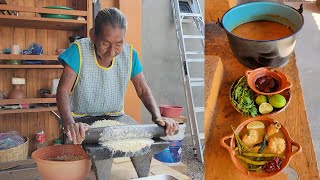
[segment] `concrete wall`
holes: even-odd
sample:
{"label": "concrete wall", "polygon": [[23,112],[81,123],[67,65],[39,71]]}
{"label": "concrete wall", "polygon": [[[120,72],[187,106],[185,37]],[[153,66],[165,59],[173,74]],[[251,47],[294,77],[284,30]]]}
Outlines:
{"label": "concrete wall", "polygon": [[[142,0],[142,56],[140,56],[144,68],[144,72],[148,85],[149,85],[158,104],[174,104],[184,106],[183,116],[187,116],[187,111],[182,78],[178,48],[175,30],[175,26],[172,14],[171,1],[169,0]],[[142,106],[142,123],[151,123],[151,114]],[[203,88],[196,90],[197,95],[196,97],[197,101],[203,101],[200,103],[204,103],[203,99],[204,93]],[[203,64],[202,64],[194,69],[195,73],[203,76],[204,72],[203,68]],[[200,128],[203,132],[203,115],[199,114]],[[204,0],[200,2],[203,10],[204,4]],[[186,132],[189,133],[189,125]]]}

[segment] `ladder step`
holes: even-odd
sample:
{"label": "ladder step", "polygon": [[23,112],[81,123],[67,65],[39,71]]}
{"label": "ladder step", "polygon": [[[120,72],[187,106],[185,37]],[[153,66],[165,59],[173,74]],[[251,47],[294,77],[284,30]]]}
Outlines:
{"label": "ladder step", "polygon": [[200,62],[200,63],[205,61],[203,60],[205,59],[186,59],[186,62],[189,63],[195,63]]}
{"label": "ladder step", "polygon": [[195,107],[194,110],[194,112],[199,113],[200,112],[204,112],[204,107]]}
{"label": "ladder step", "polygon": [[193,82],[199,82],[199,81],[203,82],[204,80],[204,78],[190,78],[190,81]]}
{"label": "ladder step", "polygon": [[204,139],[205,135],[204,137],[204,133],[199,133],[198,137],[200,138],[198,139],[202,139],[200,140]]}
{"label": "ladder step", "polygon": [[186,39],[204,39],[204,36],[200,35],[183,35],[182,37]]}
{"label": "ladder step", "polygon": [[182,19],[181,21],[182,23],[191,24],[195,22],[193,19]]}
{"label": "ladder step", "polygon": [[180,16],[183,17],[202,17],[201,14],[193,13],[180,13]]}
{"label": "ladder step", "polygon": [[202,51],[186,51],[186,54],[189,55],[202,55],[205,53]]}
{"label": "ladder step", "polygon": [[195,87],[199,87],[204,86],[204,82],[190,82],[190,86]]}

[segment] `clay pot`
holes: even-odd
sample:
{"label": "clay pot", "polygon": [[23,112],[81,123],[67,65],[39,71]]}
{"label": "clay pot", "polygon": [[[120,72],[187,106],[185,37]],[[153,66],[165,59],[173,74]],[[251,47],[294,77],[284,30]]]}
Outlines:
{"label": "clay pot", "polygon": [[[283,73],[280,71],[274,69],[270,70],[266,68],[258,68],[254,70],[247,70],[245,73],[247,81],[247,83],[251,89],[255,92],[259,94],[268,95],[278,94],[292,87],[292,85],[288,80],[287,76]],[[270,76],[278,81],[278,88],[275,92],[265,93],[267,92],[262,92],[257,89],[255,85],[256,80],[261,77],[263,77],[264,76]]]}
{"label": "clay pot", "polygon": [[161,105],[159,106],[161,115],[165,117],[176,118],[177,118],[181,116],[181,113],[183,109],[183,107],[174,105]]}
{"label": "clay pot", "polygon": [[[80,145],[60,145],[58,146],[51,146],[43,148],[37,150],[32,153],[32,158],[37,164],[38,170],[43,180],[85,180],[89,175],[91,168],[91,162],[89,157]],[[63,155],[83,156],[87,158],[85,159],[73,161],[53,161],[47,159],[52,158],[59,156],[65,156]]]}
{"label": "clay pot", "polygon": [[[285,158],[282,163],[281,168],[279,171],[272,173],[259,173],[248,171],[244,166],[242,162],[236,156],[236,152],[234,149],[236,145],[234,134],[229,135],[222,138],[221,137],[220,143],[223,147],[227,149],[230,155],[232,162],[241,173],[250,177],[257,178],[269,177],[274,176],[280,173],[289,163],[292,157],[302,152],[302,147],[296,142],[291,138],[287,130],[284,125],[281,124],[281,129],[284,135],[285,141],[286,141],[286,145]],[[250,119],[243,122],[237,127],[235,131],[236,133],[240,133],[244,127],[246,129],[246,125],[253,121],[259,121],[263,122],[266,126],[267,127],[275,120],[270,118],[264,117],[256,117]],[[228,146],[225,141],[227,140],[230,139],[230,143]],[[298,147],[294,150],[293,151],[293,146]]]}
{"label": "clay pot", "polygon": [[8,99],[25,99],[26,97],[25,93],[23,89],[23,85],[13,85],[13,88],[9,94]]}

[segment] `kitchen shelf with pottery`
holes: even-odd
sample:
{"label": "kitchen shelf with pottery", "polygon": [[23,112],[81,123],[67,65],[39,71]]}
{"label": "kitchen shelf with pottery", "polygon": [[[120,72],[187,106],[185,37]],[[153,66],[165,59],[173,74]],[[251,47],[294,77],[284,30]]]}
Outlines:
{"label": "kitchen shelf with pottery", "polygon": [[[58,63],[57,59],[57,55],[43,55],[43,49],[42,45],[36,43],[32,43],[26,50],[22,50],[18,44],[12,45],[11,48],[6,48],[2,53],[0,50],[0,69],[54,69],[60,69],[64,67]],[[57,54],[61,54],[62,53],[64,49],[57,49]]]}
{"label": "kitchen shelf with pottery", "polygon": [[37,112],[50,111],[57,110],[56,104],[56,100],[55,95],[57,87],[59,80],[55,78],[52,82],[52,89],[48,91],[39,90],[40,96],[43,98],[26,98],[26,94],[23,87],[24,86],[26,85],[26,79],[22,78],[12,78],[12,88],[8,95],[7,95],[3,92],[1,92],[0,101],[0,114],[17,113],[33,112]]}
{"label": "kitchen shelf with pottery", "polygon": [[299,75],[293,50],[299,33],[303,25],[302,6],[295,9],[283,4],[272,2],[253,2],[236,6],[225,13],[218,25],[214,23],[207,23],[205,27],[206,45],[205,52],[206,56],[205,67],[206,100],[205,119],[205,144],[206,148],[205,155],[206,164],[205,169],[205,179],[212,179],[255,179],[259,178],[278,179],[286,179],[290,177],[283,170],[290,166],[296,173],[296,179],[319,179],[319,175],[312,138],[303,98]]}
{"label": "kitchen shelf with pottery", "polygon": [[[18,12],[14,15],[0,14],[0,26],[8,26],[28,28],[48,29],[67,30],[78,30],[87,26],[87,22],[86,20],[88,12],[86,11],[75,10],[71,8],[62,6],[48,6],[41,8],[31,7],[27,7],[11,5],[6,5],[0,4],[0,11],[13,11]],[[19,16],[19,12],[21,12],[37,14],[37,17],[23,16]]]}

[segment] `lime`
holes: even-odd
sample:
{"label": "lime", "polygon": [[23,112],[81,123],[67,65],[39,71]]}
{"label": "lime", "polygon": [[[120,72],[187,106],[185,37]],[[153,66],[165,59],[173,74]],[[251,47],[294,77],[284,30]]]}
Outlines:
{"label": "lime", "polygon": [[259,107],[259,112],[262,114],[267,114],[273,111],[273,108],[271,104],[267,103],[262,103]]}
{"label": "lime", "polygon": [[285,106],[286,104],[286,100],[283,96],[278,94],[275,94],[270,97],[269,98],[269,102],[273,107],[277,108],[281,108]]}
{"label": "lime", "polygon": [[250,129],[264,129],[265,127],[265,126],[262,122],[258,121],[254,121],[250,122],[247,126],[248,131]]}
{"label": "lime", "polygon": [[267,97],[264,95],[259,95],[255,100],[255,101],[257,105],[261,105],[263,103],[267,102]]}

